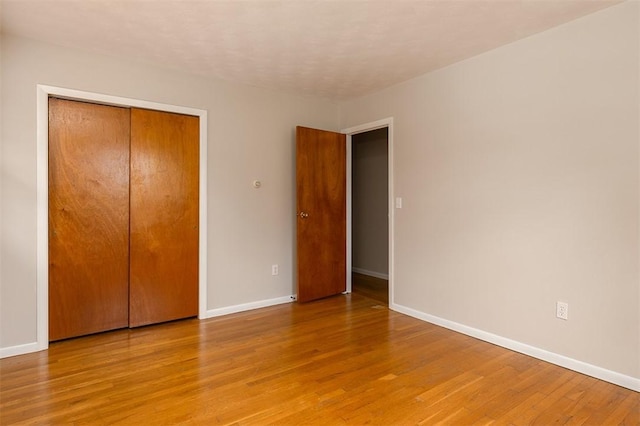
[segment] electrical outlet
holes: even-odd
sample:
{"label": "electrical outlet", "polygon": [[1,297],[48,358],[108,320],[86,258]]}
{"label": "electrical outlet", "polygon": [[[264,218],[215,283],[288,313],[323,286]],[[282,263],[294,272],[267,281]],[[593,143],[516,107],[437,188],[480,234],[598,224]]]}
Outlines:
{"label": "electrical outlet", "polygon": [[558,301],[556,307],[556,317],[564,320],[568,320],[568,303]]}
{"label": "electrical outlet", "polygon": [[272,275],[275,276],[279,274],[279,266],[277,264],[273,264],[275,265],[272,265]]}

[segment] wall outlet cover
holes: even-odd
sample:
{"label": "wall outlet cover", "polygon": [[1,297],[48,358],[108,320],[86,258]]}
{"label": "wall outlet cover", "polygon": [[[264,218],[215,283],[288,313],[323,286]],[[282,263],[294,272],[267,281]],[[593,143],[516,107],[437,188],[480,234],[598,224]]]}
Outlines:
{"label": "wall outlet cover", "polygon": [[568,320],[568,303],[558,301],[556,307],[556,317],[564,320]]}

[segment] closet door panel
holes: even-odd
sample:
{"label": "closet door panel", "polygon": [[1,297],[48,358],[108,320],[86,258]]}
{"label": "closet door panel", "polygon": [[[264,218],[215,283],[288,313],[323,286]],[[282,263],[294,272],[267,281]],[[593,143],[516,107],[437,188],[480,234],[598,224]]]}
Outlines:
{"label": "closet door panel", "polygon": [[51,341],[124,327],[128,326],[129,223],[129,109],[50,98],[49,103],[49,337]]}
{"label": "closet door panel", "polygon": [[140,109],[131,109],[130,223],[130,313],[129,323],[132,327],[195,316],[198,312],[198,261],[199,121],[198,117]]}

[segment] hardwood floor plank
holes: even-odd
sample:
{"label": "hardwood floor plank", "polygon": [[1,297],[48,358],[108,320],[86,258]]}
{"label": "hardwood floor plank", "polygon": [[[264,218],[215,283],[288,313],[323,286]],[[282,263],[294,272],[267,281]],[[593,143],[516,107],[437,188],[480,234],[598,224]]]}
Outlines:
{"label": "hardwood floor plank", "polygon": [[0,424],[163,424],[310,425],[499,424],[548,424],[639,425],[640,394],[391,311],[372,298],[353,293],[304,304],[287,304],[202,321],[187,320],[130,330],[123,330],[53,343],[49,350],[0,360]]}
{"label": "hardwood floor plank", "polygon": [[358,273],[352,273],[352,291],[357,294],[367,297],[379,302],[387,307],[389,303],[389,291],[388,280],[382,279]]}

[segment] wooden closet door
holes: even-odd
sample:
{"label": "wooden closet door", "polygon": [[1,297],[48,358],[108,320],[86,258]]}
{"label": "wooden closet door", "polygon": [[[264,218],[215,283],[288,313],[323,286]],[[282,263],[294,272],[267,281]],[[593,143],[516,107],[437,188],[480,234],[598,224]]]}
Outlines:
{"label": "wooden closet door", "polygon": [[129,109],[50,98],[49,103],[49,340],[56,340],[124,327],[128,325],[129,226]]}
{"label": "wooden closet door", "polygon": [[198,315],[198,289],[199,145],[199,117],[132,108],[131,112],[130,229],[130,308],[129,325],[134,327]]}

